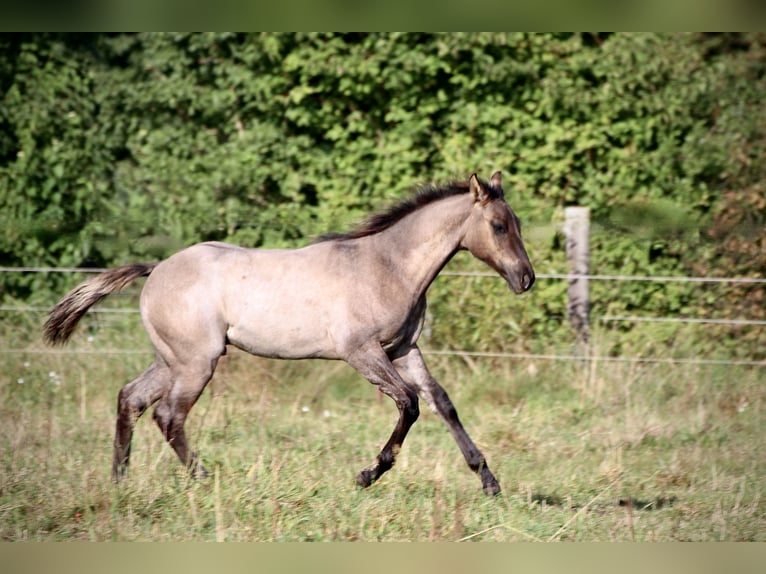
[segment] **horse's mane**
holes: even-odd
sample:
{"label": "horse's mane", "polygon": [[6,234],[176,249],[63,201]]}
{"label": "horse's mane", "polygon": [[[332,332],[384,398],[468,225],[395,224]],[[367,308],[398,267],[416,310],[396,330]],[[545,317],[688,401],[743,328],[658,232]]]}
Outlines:
{"label": "horse's mane", "polygon": [[[361,238],[379,233],[391,227],[408,215],[428,205],[445,198],[469,192],[469,182],[452,181],[442,186],[426,185],[417,188],[413,196],[402,200],[383,211],[371,215],[354,229],[344,233],[327,233],[317,238],[314,243],[334,240],[341,241]],[[501,196],[503,190],[490,186],[487,182],[480,180],[481,184],[491,195],[493,199]]]}

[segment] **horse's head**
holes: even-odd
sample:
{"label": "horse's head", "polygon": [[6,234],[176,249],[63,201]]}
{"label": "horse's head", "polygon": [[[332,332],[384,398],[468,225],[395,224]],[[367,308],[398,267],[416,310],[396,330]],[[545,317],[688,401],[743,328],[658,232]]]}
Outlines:
{"label": "horse's head", "polygon": [[517,294],[523,293],[531,288],[535,280],[535,275],[524,246],[521,236],[520,221],[505,200],[501,184],[501,174],[498,170],[491,178],[488,184],[480,180],[474,173],[469,180],[469,192],[474,199],[473,210],[468,220],[468,226],[461,246],[469,250],[472,254],[492,267],[507,281],[509,288]]}

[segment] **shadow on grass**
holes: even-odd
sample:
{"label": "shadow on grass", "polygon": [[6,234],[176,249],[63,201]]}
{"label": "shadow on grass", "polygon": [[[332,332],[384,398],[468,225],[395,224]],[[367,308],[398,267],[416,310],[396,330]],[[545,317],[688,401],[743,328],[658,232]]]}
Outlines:
{"label": "shadow on grass", "polygon": [[[677,501],[677,496],[672,496],[668,497],[661,497],[651,500],[642,500],[634,497],[620,498],[615,502],[615,506],[630,508],[641,511],[645,511],[657,510],[668,507],[672,507]],[[531,497],[531,502],[541,506],[554,506],[563,507],[567,505],[567,501],[555,494],[534,493]],[[569,510],[577,510],[581,506],[576,504],[572,504]]]}

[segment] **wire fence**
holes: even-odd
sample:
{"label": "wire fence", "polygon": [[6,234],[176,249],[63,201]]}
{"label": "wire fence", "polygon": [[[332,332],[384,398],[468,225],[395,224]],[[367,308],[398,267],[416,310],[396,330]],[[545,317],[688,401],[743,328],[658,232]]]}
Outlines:
{"label": "wire fence", "polygon": [[[535,273],[537,279],[571,280],[580,279],[585,279],[593,281],[627,281],[668,283],[672,282],[691,283],[719,283],[742,284],[766,284],[766,278],[726,277],[704,277],[682,276],[647,276],[625,275],[583,274]],[[490,272],[462,271],[442,271],[440,275],[447,276],[486,277],[497,277],[497,274]]]}
{"label": "wire fence", "polygon": [[[628,281],[653,282],[712,283],[751,284],[766,284],[766,278],[730,277],[662,276],[613,275],[603,274],[583,275],[577,274],[555,273],[535,273],[537,279],[569,280],[576,279],[586,279],[594,281]],[[56,267],[0,267],[0,272],[19,273],[83,273],[90,274],[99,273],[109,270],[105,268]],[[498,278],[497,274],[492,272],[470,271],[451,271],[445,270],[440,273],[441,276],[474,277],[485,277]]]}
{"label": "wire fence", "polygon": [[[598,356],[587,354],[553,354],[490,352],[452,349],[447,350],[423,349],[424,354],[456,357],[580,362],[593,361],[607,363],[721,365],[766,367],[766,360],[707,359],[696,357],[682,357],[678,358],[650,357]],[[669,283],[674,282],[708,284],[766,284],[766,278],[732,277],[645,276],[621,275],[579,275],[560,273],[535,274],[539,280],[563,280],[586,279],[594,281],[625,281]],[[766,321],[743,318],[648,317],[642,316],[604,316],[596,319],[602,323],[619,322],[632,322],[679,323],[709,325],[749,326],[760,327],[766,325]],[[64,349],[34,348],[2,348],[0,354],[149,354],[154,352],[150,349]],[[15,273],[81,273],[90,274],[104,272],[103,268],[58,267],[0,267],[0,272]],[[46,313],[50,310],[45,307],[16,305],[1,305],[0,312],[17,313]],[[456,277],[498,278],[497,274],[491,272],[471,271],[443,271],[440,275]],[[98,307],[90,309],[88,313],[121,314],[139,314],[138,309]]]}
{"label": "wire fence", "polygon": [[[534,361],[554,361],[633,364],[697,365],[698,366],[731,366],[766,367],[766,360],[707,359],[694,357],[635,357],[592,355],[575,355],[490,352],[458,350],[440,350],[427,348],[422,350],[423,355],[474,358],[484,358],[507,359]],[[154,354],[154,350],[148,347],[144,349],[116,349],[112,348],[90,349],[53,349],[39,347],[35,348],[10,348],[0,350],[1,354],[34,355],[44,354],[49,355],[150,355]]]}

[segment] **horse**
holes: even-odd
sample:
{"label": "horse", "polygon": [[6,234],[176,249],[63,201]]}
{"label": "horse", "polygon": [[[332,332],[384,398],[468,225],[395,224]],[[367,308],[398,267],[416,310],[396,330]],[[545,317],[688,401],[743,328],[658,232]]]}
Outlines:
{"label": "horse", "polygon": [[298,249],[247,248],[221,242],[202,242],[186,248],[161,261],[122,265],[94,276],[73,289],[50,311],[43,328],[44,341],[51,345],[65,344],[88,308],[140,277],[147,277],[140,296],[142,322],[157,353],[147,370],[119,390],[111,477],[117,483],[127,474],[134,426],[143,412],[156,403],[153,418],[170,446],[194,477],[207,477],[207,471],[189,446],[184,429],[185,420],[215,371],[218,360],[230,345],[257,356],[285,359],[317,358],[344,361],[395,402],[399,415],[394,430],[372,464],[358,473],[356,483],[367,488],[394,465],[395,457],[419,413],[419,397],[443,419],[470,469],[480,477],[484,492],[496,496],[501,490],[483,455],[466,432],[447,393],[429,372],[417,343],[425,321],[427,288],[458,250],[466,250],[498,272],[515,295],[530,290],[536,278],[521,237],[521,223],[505,199],[499,170],[486,182],[473,173],[467,181],[422,186],[413,195],[370,217],[350,232],[328,234]]}

